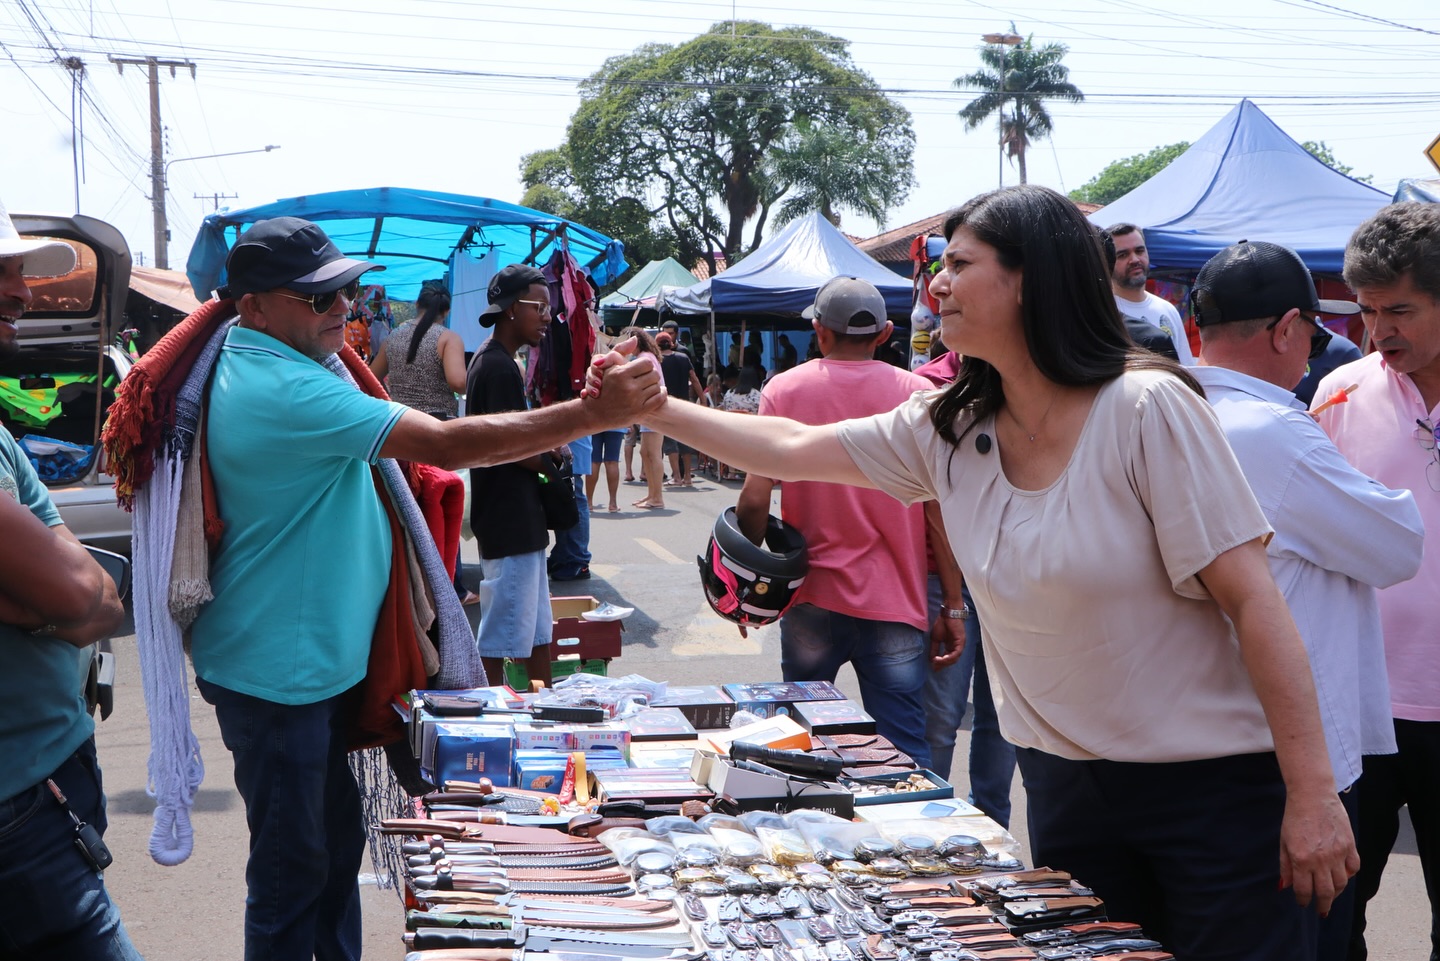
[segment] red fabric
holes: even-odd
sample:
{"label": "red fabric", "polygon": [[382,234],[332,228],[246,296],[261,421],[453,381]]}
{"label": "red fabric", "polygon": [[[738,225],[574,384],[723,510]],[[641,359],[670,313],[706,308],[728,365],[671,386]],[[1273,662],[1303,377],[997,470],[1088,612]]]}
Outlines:
{"label": "red fabric", "polygon": [[464,505],[464,483],[457,474],[431,465],[414,464],[419,481],[419,489],[416,493],[417,502],[451,578],[455,576],[455,563],[458,556]]}
{"label": "red fabric", "polygon": [[233,300],[206,302],[169,332],[139,360],[122,382],[108,411],[102,438],[107,457],[108,470],[114,476],[117,499],[126,510],[133,509],[135,493],[148,481],[154,470],[157,452],[167,429],[174,421],[176,395],[205,345],[219,325],[236,314]]}
{"label": "red fabric", "polygon": [[583,387],[590,361],[595,351],[596,339],[590,306],[595,296],[595,291],[588,278],[580,269],[573,257],[566,252],[564,256],[561,288],[571,340],[571,360],[568,372],[573,396],[578,396]]}
{"label": "red fabric", "polygon": [[410,589],[410,569],[403,545],[405,535],[377,469],[371,469],[377,494],[386,511],[393,543],[390,577],[377,621],[365,677],[358,693],[356,711],[349,734],[349,751],[382,746],[405,738],[405,724],[392,706],[394,695],[428,685],[415,631]]}

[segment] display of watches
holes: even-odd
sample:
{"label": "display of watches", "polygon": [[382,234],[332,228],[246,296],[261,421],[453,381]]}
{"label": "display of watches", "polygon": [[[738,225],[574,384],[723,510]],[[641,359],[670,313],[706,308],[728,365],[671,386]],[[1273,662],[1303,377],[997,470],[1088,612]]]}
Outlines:
{"label": "display of watches", "polygon": [[942,613],[945,618],[952,619],[964,620],[970,618],[972,613],[971,608],[967,605],[963,605],[958,608],[942,607]]}

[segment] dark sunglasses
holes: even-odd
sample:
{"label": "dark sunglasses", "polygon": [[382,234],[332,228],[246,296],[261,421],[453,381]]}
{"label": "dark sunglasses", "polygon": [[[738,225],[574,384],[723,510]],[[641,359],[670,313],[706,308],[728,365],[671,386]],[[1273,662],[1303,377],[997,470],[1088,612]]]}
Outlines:
{"label": "dark sunglasses", "polygon": [[352,281],[341,288],[323,293],[306,295],[296,294],[281,290],[276,290],[272,292],[288,298],[308,303],[315,314],[323,315],[329,312],[333,306],[337,297],[343,294],[348,304],[357,301],[360,289],[359,279]]}
{"label": "dark sunglasses", "polygon": [[[1308,360],[1315,360],[1322,356],[1326,348],[1333,338],[1333,334],[1324,328],[1319,322],[1318,318],[1302,313],[1301,318],[1312,324],[1315,329],[1311,334]],[[1283,315],[1267,325],[1266,329],[1271,330],[1283,319]]]}

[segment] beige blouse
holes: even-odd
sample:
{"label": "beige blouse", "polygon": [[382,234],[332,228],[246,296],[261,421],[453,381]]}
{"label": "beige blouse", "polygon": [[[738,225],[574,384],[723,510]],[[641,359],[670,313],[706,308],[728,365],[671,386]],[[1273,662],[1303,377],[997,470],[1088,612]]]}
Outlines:
{"label": "beige blouse", "polygon": [[[861,470],[880,488],[906,503],[936,498],[984,628],[985,651],[1002,732],[1013,743],[1068,758],[1145,762],[1181,761],[1272,750],[1272,739],[1230,626],[1195,574],[1224,551],[1268,534],[1270,529],[1206,401],[1169,373],[1146,371],[1126,373],[1100,389],[1066,470],[1047,490],[1025,491],[1009,485],[1001,466],[993,418],[978,424],[955,449],[938,436],[928,417],[929,394],[919,394],[891,413],[839,425],[839,438]],[[989,453],[976,449],[980,433],[991,438]]]}

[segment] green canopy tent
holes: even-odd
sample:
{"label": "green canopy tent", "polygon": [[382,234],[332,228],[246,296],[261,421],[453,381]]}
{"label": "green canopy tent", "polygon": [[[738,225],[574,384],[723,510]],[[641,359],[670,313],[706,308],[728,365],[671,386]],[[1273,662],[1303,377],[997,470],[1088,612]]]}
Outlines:
{"label": "green canopy tent", "polygon": [[655,308],[656,298],[662,287],[688,287],[696,282],[695,276],[672,257],[648,263],[610,294],[600,299],[603,323],[611,327],[626,326],[633,321],[653,327],[659,318]]}

